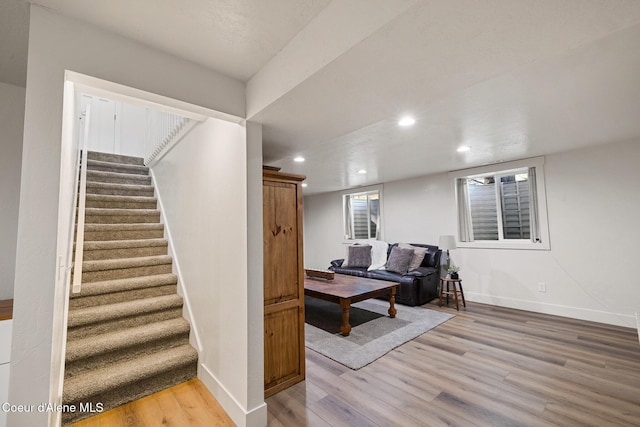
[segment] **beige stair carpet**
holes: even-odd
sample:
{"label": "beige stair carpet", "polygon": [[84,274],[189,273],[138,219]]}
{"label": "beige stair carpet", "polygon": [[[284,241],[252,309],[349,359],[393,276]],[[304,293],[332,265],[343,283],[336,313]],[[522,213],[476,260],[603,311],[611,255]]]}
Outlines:
{"label": "beige stair carpet", "polygon": [[64,405],[74,405],[76,410],[63,413],[63,425],[97,414],[80,409],[101,409],[105,411],[196,377],[198,352],[189,345],[190,326],[182,316],[183,300],[177,293],[177,278],[172,272],[172,259],[167,253],[168,247],[150,176],[141,158],[102,153],[88,152],[82,290],[79,294],[70,294],[63,399]]}

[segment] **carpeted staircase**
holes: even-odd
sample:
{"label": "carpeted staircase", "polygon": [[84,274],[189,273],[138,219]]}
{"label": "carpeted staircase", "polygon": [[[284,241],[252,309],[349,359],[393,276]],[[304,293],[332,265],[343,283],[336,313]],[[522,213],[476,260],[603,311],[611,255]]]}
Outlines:
{"label": "carpeted staircase", "polygon": [[79,411],[81,404],[93,403],[93,409],[99,402],[107,410],[196,377],[198,352],[189,344],[190,325],[182,316],[182,299],[177,293],[177,277],[172,273],[172,259],[167,254],[167,246],[150,176],[141,158],[93,152],[88,152],[86,208],[82,281],[82,292],[70,296],[63,404],[76,406],[78,412],[63,412],[64,425],[96,414]]}

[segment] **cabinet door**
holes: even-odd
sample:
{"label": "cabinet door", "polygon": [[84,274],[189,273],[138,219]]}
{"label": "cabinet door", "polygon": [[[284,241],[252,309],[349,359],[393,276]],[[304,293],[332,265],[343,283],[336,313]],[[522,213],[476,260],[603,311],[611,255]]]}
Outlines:
{"label": "cabinet door", "polygon": [[297,184],[265,181],[263,186],[264,238],[264,303],[267,305],[289,300],[301,298],[300,292],[298,256],[299,246],[297,194]]}
{"label": "cabinet door", "polygon": [[269,390],[276,386],[301,375],[303,368],[300,361],[300,350],[301,346],[299,329],[301,313],[299,307],[295,305],[283,310],[265,313],[264,324],[265,336],[264,341],[265,361],[264,378],[265,390]]}

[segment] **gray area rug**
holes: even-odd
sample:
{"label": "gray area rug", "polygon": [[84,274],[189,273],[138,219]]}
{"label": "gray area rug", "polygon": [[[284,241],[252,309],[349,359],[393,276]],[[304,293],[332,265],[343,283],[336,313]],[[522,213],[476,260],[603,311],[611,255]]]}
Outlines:
{"label": "gray area rug", "polygon": [[388,317],[389,302],[373,299],[353,304],[350,313],[351,334],[345,338],[339,332],[342,321],[341,309],[339,305],[312,298],[305,297],[305,346],[356,371],[379,358],[393,349],[450,319],[454,315],[418,307],[410,307],[396,304],[397,313],[394,319]]}

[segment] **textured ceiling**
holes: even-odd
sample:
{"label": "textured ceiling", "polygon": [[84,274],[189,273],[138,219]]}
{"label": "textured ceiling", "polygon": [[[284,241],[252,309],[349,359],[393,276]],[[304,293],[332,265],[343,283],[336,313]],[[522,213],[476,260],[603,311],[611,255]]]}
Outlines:
{"label": "textured ceiling", "polygon": [[[269,60],[328,4],[331,0],[279,0],[275,1],[255,0],[95,0],[39,0],[31,2],[80,20],[88,22],[136,41],[194,62],[245,82]],[[24,0],[0,0],[0,49],[3,64],[0,70],[0,81],[24,86],[24,74],[26,70],[26,57],[28,18],[28,2]],[[12,58],[5,70],[4,58]]]}
{"label": "textured ceiling", "polygon": [[[263,147],[265,162],[308,177],[306,194],[349,188],[624,140],[640,140],[640,1],[634,0],[446,0],[244,0],[135,0],[38,0],[39,4],[247,82],[248,119],[263,123]],[[28,9],[25,0],[0,0],[0,82],[25,85]],[[415,127],[399,128],[396,121],[406,113],[416,117]],[[455,149],[462,144],[471,145],[471,151],[460,155]],[[307,158],[304,163],[292,162],[298,154]]]}
{"label": "textured ceiling", "polygon": [[[453,0],[446,2],[419,2],[305,80],[254,117],[265,124],[263,133],[265,162],[308,177],[307,194],[342,189],[562,151],[591,145],[640,138],[640,90],[640,1],[542,1],[534,2]],[[397,127],[398,118],[409,113],[418,120],[412,128]],[[456,153],[456,147],[465,144],[473,149],[465,154]],[[305,163],[292,162],[295,155],[307,158]],[[366,168],[366,175],[356,173]]]}

